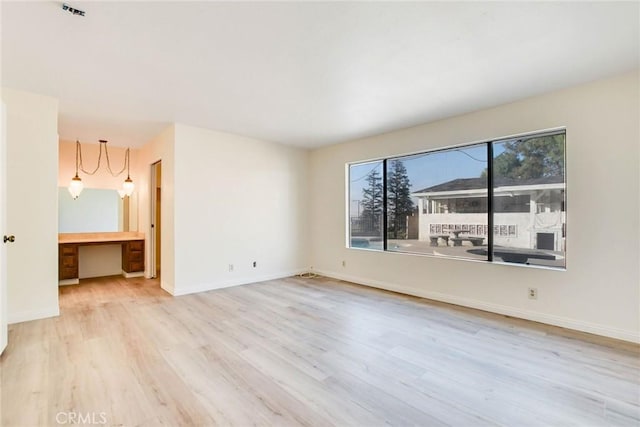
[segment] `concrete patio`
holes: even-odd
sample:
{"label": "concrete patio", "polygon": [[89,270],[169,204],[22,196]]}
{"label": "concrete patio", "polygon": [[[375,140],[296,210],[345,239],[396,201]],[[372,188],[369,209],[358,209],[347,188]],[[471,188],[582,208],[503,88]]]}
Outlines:
{"label": "concrete patio", "polygon": [[[480,260],[486,260],[486,255],[478,253],[487,250],[487,245],[474,246],[468,241],[462,242],[462,246],[452,246],[451,242],[446,246],[441,239],[438,246],[431,246],[430,241],[414,239],[389,239],[387,251],[392,251],[438,256],[453,257]],[[564,267],[564,257],[562,252],[554,251],[543,251],[531,250],[534,251],[555,256],[555,260],[530,258],[526,264],[533,265],[555,267]],[[365,249],[382,249],[382,241],[369,241],[369,246],[361,247]],[[499,257],[495,257],[497,262],[504,261]],[[523,252],[530,250],[523,248]],[[517,250],[517,248],[512,249]]]}

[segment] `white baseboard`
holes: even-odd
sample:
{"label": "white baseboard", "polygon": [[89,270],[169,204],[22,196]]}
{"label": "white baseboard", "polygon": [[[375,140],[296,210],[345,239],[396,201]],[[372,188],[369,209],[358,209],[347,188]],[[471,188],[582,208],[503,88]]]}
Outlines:
{"label": "white baseboard", "polygon": [[640,343],[640,335],[632,331],[621,329],[545,313],[511,307],[437,292],[417,290],[412,288],[408,288],[392,283],[346,275],[335,272],[323,270],[316,270],[318,274],[332,278],[352,282],[358,284],[438,301],[462,306],[533,321],[617,339],[636,343]]}
{"label": "white baseboard", "polygon": [[160,281],[160,285],[161,289],[174,296],[175,296],[174,291],[174,287],[173,285],[168,283],[161,279]]}
{"label": "white baseboard", "polygon": [[79,279],[77,278],[73,279],[67,279],[59,280],[59,286],[74,285],[80,284],[79,283]]}
{"label": "white baseboard", "polygon": [[174,296],[179,296],[219,289],[271,280],[279,279],[296,275],[308,271],[304,269],[296,270],[265,275],[241,278],[230,280],[221,281],[213,283],[200,284],[187,287],[175,287],[171,290],[163,288]]}
{"label": "white baseboard", "polygon": [[13,324],[52,317],[59,317],[59,307],[56,305],[55,307],[51,307],[46,309],[38,310],[34,310],[15,313],[9,313],[7,321],[8,321],[8,324]]}
{"label": "white baseboard", "polygon": [[134,272],[129,273],[122,270],[122,275],[126,278],[144,277],[145,273],[144,271]]}

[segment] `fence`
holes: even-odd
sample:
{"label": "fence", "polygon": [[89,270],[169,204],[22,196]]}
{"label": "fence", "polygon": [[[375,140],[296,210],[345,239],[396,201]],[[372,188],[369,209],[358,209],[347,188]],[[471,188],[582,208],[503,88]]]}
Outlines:
{"label": "fence", "polygon": [[350,225],[351,236],[379,236],[382,227],[382,223],[381,218],[365,217],[352,217],[351,220],[351,227]]}
{"label": "fence", "polygon": [[[382,222],[381,218],[361,217],[352,217],[350,226],[351,236],[380,236],[382,227]],[[398,230],[399,234],[398,238],[418,239],[418,215],[406,217],[402,228]]]}

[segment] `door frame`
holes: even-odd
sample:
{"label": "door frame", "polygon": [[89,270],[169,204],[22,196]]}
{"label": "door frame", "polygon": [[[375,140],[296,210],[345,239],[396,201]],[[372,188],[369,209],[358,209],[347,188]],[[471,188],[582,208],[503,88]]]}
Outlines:
{"label": "door frame", "polygon": [[[7,232],[6,225],[6,134],[6,104],[0,101],[0,199],[0,236],[4,236]],[[7,256],[6,245],[4,242],[0,244],[0,353],[1,355],[8,343],[8,316],[7,289],[8,285],[7,280],[7,265],[6,258]]]}
{"label": "door frame", "polygon": [[157,189],[159,182],[161,188],[161,179],[158,183],[157,165],[162,163],[161,159],[150,165],[150,187],[149,191],[150,199],[150,225],[149,248],[149,274],[150,278],[157,278],[157,273],[156,254],[158,242],[157,241],[156,222],[158,205],[157,198]]}

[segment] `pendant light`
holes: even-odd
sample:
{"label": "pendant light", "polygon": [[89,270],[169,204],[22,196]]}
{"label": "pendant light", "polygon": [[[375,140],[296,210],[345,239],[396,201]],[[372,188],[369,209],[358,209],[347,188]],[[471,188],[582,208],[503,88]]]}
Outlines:
{"label": "pendant light", "polygon": [[120,197],[131,196],[135,188],[133,182],[130,177],[130,149],[126,148],[123,168],[119,171],[115,173],[111,170],[110,160],[107,147],[107,140],[99,140],[100,143],[98,161],[96,167],[91,171],[85,170],[83,166],[82,151],[80,142],[77,139],[76,144],[76,172],[69,185],[69,191],[74,200],[78,198],[83,188],[83,184],[81,179],[78,174],[79,170],[88,175],[94,175],[100,167],[102,158],[103,146],[104,148],[108,172],[113,176],[116,177],[122,174],[126,168],[127,176],[123,184],[122,189],[118,190]]}
{"label": "pendant light", "polygon": [[76,162],[75,175],[72,179],[69,185],[68,189],[71,195],[74,200],[78,198],[83,189],[83,184],[78,174],[79,162],[79,155],[80,145],[78,140],[76,143]]}

